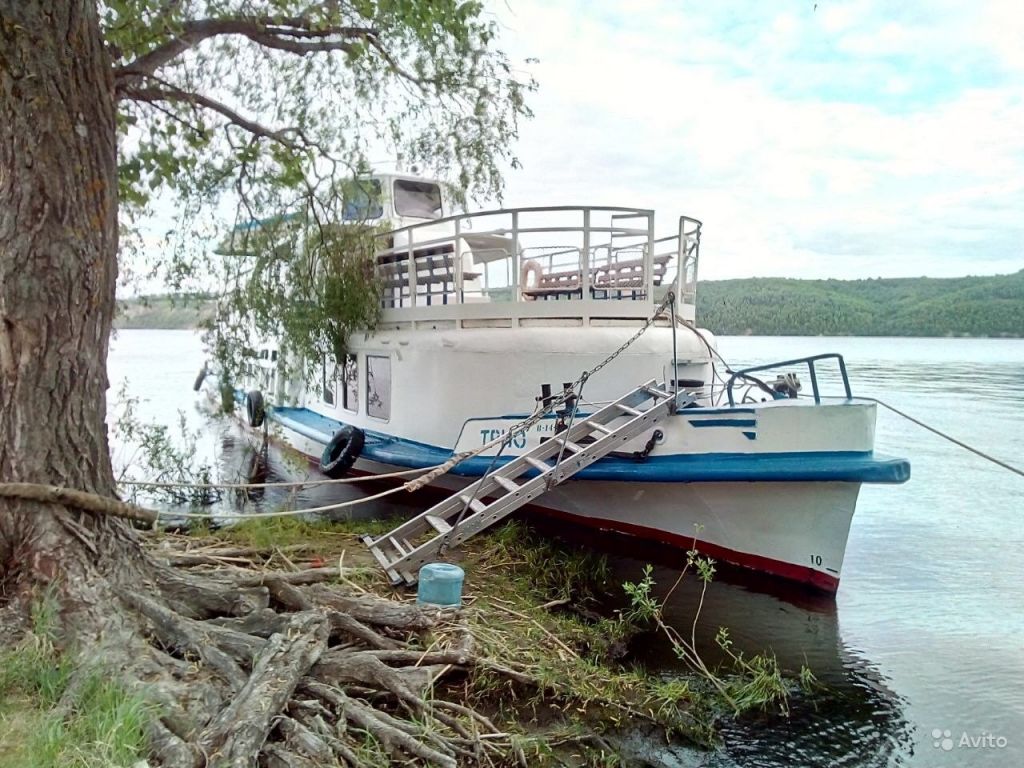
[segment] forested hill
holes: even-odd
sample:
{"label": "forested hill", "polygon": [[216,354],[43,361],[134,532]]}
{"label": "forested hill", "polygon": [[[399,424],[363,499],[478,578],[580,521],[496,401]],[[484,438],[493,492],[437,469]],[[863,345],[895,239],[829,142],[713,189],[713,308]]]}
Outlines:
{"label": "forested hill", "polygon": [[983,277],[872,279],[850,281],[758,278],[702,282],[698,283],[697,324],[721,335],[850,335],[879,336],[993,336],[1024,337],[1024,269],[1014,274]]}

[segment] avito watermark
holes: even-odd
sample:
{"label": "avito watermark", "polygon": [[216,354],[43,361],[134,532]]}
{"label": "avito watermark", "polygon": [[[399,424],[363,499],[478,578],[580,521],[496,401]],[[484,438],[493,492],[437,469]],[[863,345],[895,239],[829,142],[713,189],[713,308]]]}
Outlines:
{"label": "avito watermark", "polygon": [[949,752],[955,748],[974,749],[1001,749],[1007,747],[1008,739],[1004,736],[992,734],[984,731],[976,735],[964,731],[956,739],[950,729],[932,729],[933,747]]}

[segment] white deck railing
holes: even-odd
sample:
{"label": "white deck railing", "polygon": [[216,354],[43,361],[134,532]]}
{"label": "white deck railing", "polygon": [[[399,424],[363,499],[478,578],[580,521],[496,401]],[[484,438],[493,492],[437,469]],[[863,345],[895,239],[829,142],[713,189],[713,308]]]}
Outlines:
{"label": "white deck railing", "polygon": [[663,297],[666,290],[675,290],[678,310],[684,318],[693,321],[701,223],[695,219],[680,216],[677,233],[655,240],[654,211],[616,207],[558,207],[503,209],[453,216],[397,229],[381,236],[384,246],[376,255],[376,272],[383,286],[384,320],[485,319],[511,316],[528,317],[639,317],[648,315],[652,305]]}

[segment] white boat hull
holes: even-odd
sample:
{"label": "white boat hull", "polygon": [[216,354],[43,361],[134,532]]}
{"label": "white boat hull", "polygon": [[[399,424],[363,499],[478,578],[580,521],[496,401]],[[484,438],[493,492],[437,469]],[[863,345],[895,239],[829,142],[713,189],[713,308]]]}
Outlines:
{"label": "white boat hull", "polygon": [[[838,587],[849,530],[861,484],[857,482],[629,482],[572,480],[543,494],[530,508],[574,523],[658,541],[680,549],[680,565],[685,562],[685,551],[695,546],[703,554],[734,565],[749,568],[834,593]],[[278,438],[316,462],[324,445],[284,426],[274,430]],[[409,467],[361,459],[354,464],[354,473],[377,475],[404,470]],[[432,487],[447,493],[457,490],[475,479],[449,474],[436,479]]]}

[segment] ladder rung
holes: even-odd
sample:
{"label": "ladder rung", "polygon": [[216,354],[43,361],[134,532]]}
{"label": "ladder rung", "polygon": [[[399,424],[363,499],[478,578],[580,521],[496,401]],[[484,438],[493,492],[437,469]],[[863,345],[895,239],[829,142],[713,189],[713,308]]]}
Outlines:
{"label": "ladder rung", "polygon": [[425,515],[424,520],[436,531],[441,534],[445,534],[452,530],[452,526],[445,520],[439,517],[432,515]]}
{"label": "ladder rung", "polygon": [[459,498],[475,512],[480,512],[486,509],[487,505],[482,502],[478,499],[476,499],[468,495],[463,495]]}
{"label": "ladder rung", "polygon": [[525,461],[541,472],[548,472],[552,467],[550,465],[531,456],[527,455],[523,456]]}
{"label": "ladder rung", "polygon": [[565,448],[574,453],[578,454],[584,450],[581,446],[571,441],[565,440],[566,441],[561,441]]}
{"label": "ladder rung", "polygon": [[593,421],[587,421],[585,425],[596,431],[598,431],[606,435],[614,434],[612,433],[615,431],[597,422]]}
{"label": "ladder rung", "polygon": [[389,536],[388,539],[396,551],[403,557],[407,554],[407,550],[402,546],[394,536]]}
{"label": "ladder rung", "polygon": [[495,475],[491,478],[509,493],[514,493],[519,491],[520,485],[511,480],[500,475]]}
{"label": "ladder rung", "polygon": [[673,394],[662,390],[652,386],[653,387],[646,387],[645,391],[651,394],[661,398],[670,399],[673,397]]}
{"label": "ladder rung", "polygon": [[391,564],[379,547],[370,545],[372,538],[367,535],[363,540],[369,547],[371,552],[391,580],[393,584],[397,584],[400,579],[397,571],[391,568]]}
{"label": "ladder rung", "polygon": [[629,414],[633,416],[640,416],[643,412],[629,406],[620,403],[616,403],[615,406],[620,410],[625,413]]}

